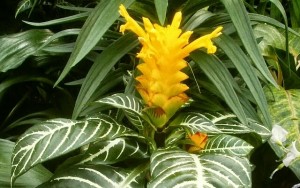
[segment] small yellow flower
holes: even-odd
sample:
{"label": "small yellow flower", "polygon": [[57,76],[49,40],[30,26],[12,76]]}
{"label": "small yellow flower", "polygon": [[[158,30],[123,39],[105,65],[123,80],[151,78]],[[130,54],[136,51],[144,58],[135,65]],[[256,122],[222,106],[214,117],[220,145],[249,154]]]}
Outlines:
{"label": "small yellow flower", "polygon": [[188,97],[184,92],[190,88],[186,84],[181,83],[189,77],[181,70],[187,66],[187,62],[183,59],[186,57],[193,51],[202,47],[206,48],[208,53],[216,53],[216,47],[211,40],[221,34],[222,27],[219,27],[209,34],[201,37],[189,43],[189,39],[193,32],[191,31],[182,32],[179,28],[182,17],[181,11],[176,13],[171,24],[164,27],[156,24],[152,24],[148,18],[143,17],[144,29],[130,16],[122,4],[119,8],[120,14],[125,18],[126,23],[120,27],[120,32],[124,33],[126,30],[130,30],[136,34],[143,47],[137,56],[143,62],[137,66],[138,69],[142,74],[135,79],[139,82],[136,87],[141,96],[147,105],[148,109],[152,110],[153,120],[153,124],[158,127],[162,127],[174,114],[183,104],[187,102]]}
{"label": "small yellow flower", "polygon": [[190,134],[188,135],[189,137],[192,141],[194,145],[189,147],[188,152],[193,152],[198,151],[204,148],[207,142],[208,137],[207,134],[198,132],[197,133],[190,135]]}

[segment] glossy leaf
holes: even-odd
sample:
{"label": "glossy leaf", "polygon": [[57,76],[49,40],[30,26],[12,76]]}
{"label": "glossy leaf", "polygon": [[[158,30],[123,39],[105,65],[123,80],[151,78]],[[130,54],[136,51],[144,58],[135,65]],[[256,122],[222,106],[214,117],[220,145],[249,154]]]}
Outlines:
{"label": "glossy leaf", "polygon": [[160,186],[177,188],[182,187],[194,187],[203,188],[222,187],[225,185],[228,187],[251,187],[251,173],[249,161],[247,159],[235,157],[223,154],[215,154],[199,155],[188,153],[184,151],[176,149],[158,149],[151,157],[150,170],[151,178],[147,187],[151,188],[162,187]]}
{"label": "glossy leaf", "polygon": [[12,169],[11,174],[12,182],[14,182],[16,178],[24,173],[35,165],[48,160],[69,152],[86,144],[98,140],[103,140],[120,136],[131,132],[129,129],[119,124],[109,116],[104,115],[100,115],[97,117],[91,117],[84,121],[78,121],[67,119],[55,119],[46,121],[34,126],[26,131],[19,139],[15,146],[12,157]]}

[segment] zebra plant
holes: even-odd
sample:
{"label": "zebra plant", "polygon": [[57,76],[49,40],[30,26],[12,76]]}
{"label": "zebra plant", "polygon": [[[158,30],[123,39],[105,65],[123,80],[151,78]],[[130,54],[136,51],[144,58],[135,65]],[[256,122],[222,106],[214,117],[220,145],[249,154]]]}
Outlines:
{"label": "zebra plant", "polygon": [[[123,35],[103,50],[97,59],[101,59],[102,64],[95,63],[86,77],[76,102],[72,120],[60,118],[42,122],[28,129],[17,141],[12,154],[11,169],[11,186],[21,176],[34,167],[42,164],[51,166],[53,162],[57,163],[51,178],[37,187],[179,187],[252,187],[250,159],[252,151],[257,144],[267,141],[270,136],[271,120],[266,107],[267,103],[257,75],[260,71],[260,76],[276,85],[266,67],[257,47],[251,28],[243,2],[236,0],[220,0],[227,9],[233,10],[223,19],[210,13],[202,8],[207,6],[208,1],[189,1],[183,6],[182,11],[176,13],[168,26],[162,26],[167,19],[166,12],[169,1],[154,1],[157,8],[158,20],[161,24],[153,24],[149,12],[141,10],[141,3],[130,0],[119,0],[115,1],[101,1],[94,10],[83,15],[89,16],[78,37],[75,47],[67,64],[56,84],[60,82],[72,67],[76,65],[96,44],[110,26],[114,23],[120,14],[125,23],[119,27]],[[135,70],[131,72],[129,78],[124,75],[124,81],[127,85],[124,93],[113,93],[89,103],[100,83],[109,82],[108,77],[104,78],[120,58],[138,45],[137,38],[142,46],[137,56],[140,61]],[[205,31],[201,37],[195,38],[192,31],[201,23],[205,24],[204,20],[216,21],[212,29]],[[248,54],[249,58],[229,35],[232,31],[232,26],[240,24],[244,27],[237,27],[237,32]],[[138,15],[144,12],[148,17],[142,17],[143,27],[126,10],[131,5]],[[193,13],[180,30],[180,26],[184,11]],[[235,79],[227,67],[235,67],[240,74]],[[97,113],[87,107],[86,103],[102,108]],[[224,65],[217,56],[219,52],[231,65]],[[261,113],[261,119],[256,113],[253,104],[257,105]],[[201,11],[193,12],[192,8],[202,7]],[[203,94],[199,92],[199,82],[203,89]],[[205,73],[207,77],[200,75],[199,69]],[[103,29],[97,30],[98,25],[103,25]],[[201,105],[203,101],[208,101],[208,105]],[[193,82],[188,82],[189,76]],[[119,7],[119,14],[115,12]],[[253,67],[252,60],[257,69]]]}

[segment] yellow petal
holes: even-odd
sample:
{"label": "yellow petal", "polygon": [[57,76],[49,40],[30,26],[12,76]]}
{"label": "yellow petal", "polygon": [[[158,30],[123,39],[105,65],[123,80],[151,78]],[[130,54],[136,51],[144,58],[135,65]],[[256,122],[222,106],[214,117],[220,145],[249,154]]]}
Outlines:
{"label": "yellow petal", "polygon": [[125,30],[130,30],[137,34],[137,35],[141,37],[145,36],[145,32],[144,31],[132,17],[131,18],[127,11],[124,5],[120,5],[119,7],[119,11],[120,15],[121,15],[125,18],[126,22],[126,24],[120,26],[120,33],[121,31],[124,35]]}

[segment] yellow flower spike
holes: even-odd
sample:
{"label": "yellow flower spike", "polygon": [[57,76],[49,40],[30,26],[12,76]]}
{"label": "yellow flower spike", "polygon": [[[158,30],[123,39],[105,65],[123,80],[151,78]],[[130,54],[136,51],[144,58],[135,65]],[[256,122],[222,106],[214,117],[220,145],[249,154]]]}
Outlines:
{"label": "yellow flower spike", "polygon": [[148,18],[143,17],[144,29],[130,16],[123,5],[120,5],[119,10],[120,14],[125,18],[126,23],[120,27],[120,32],[124,33],[126,30],[130,30],[136,34],[142,46],[141,50],[137,55],[143,62],[136,67],[142,74],[136,77],[138,83],[136,88],[147,106],[144,111],[153,125],[159,128],[162,128],[181,106],[187,102],[189,98],[185,93],[189,88],[186,84],[181,82],[189,78],[182,70],[183,68],[187,67],[187,62],[183,59],[186,57],[193,51],[202,47],[206,48],[208,53],[216,53],[216,47],[211,40],[221,34],[222,27],[219,27],[209,34],[201,37],[190,43],[189,44],[189,39],[193,32],[189,31],[184,32],[179,28],[182,18],[182,12],[177,12],[174,16],[171,24],[164,27],[157,24],[153,24]]}
{"label": "yellow flower spike", "polygon": [[208,137],[207,134],[199,132],[196,133],[191,135],[190,134],[188,135],[189,137],[192,141],[194,145],[190,147],[189,146],[188,152],[193,152],[198,151],[204,148],[207,142]]}

